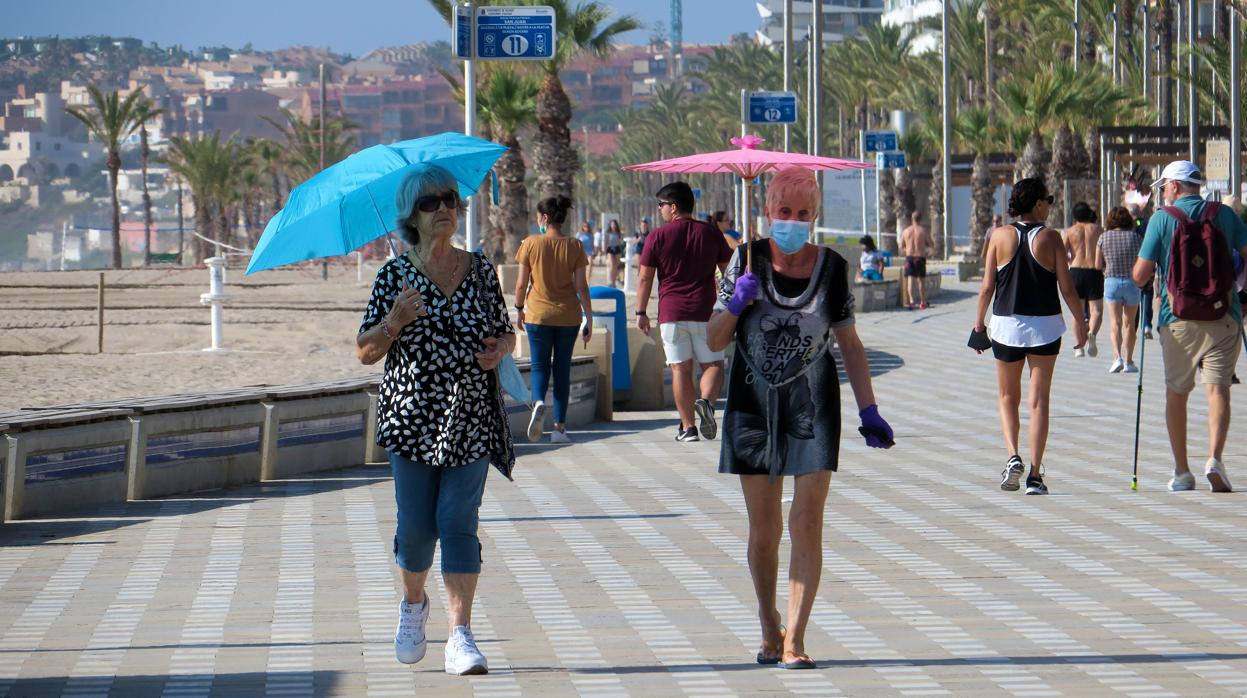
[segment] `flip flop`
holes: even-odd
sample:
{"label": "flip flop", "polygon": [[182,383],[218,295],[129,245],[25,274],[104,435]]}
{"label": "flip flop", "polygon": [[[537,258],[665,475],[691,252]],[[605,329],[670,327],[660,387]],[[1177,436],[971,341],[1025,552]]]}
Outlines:
{"label": "flip flop", "polygon": [[768,657],[761,652],[758,652],[756,656],[756,660],[759,665],[774,665],[779,664],[783,654],[782,644],[786,629],[782,624],[780,627],[780,645],[779,656]]}
{"label": "flip flop", "polygon": [[816,663],[811,659],[807,657],[788,662],[778,662],[778,666],[783,669],[790,670],[804,670],[817,668]]}

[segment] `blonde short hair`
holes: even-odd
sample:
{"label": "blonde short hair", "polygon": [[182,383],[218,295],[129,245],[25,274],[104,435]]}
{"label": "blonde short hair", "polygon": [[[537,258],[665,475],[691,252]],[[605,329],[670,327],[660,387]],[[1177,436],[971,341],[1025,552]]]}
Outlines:
{"label": "blonde short hair", "polygon": [[812,172],[800,167],[791,167],[780,171],[769,181],[766,198],[766,207],[768,211],[775,211],[783,201],[794,202],[807,202],[812,215],[816,217],[821,207],[821,192],[816,178]]}

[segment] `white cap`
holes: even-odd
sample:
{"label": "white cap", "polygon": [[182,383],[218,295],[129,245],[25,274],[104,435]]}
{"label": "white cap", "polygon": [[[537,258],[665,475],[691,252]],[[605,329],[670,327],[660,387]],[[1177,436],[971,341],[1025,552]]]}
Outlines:
{"label": "white cap", "polygon": [[1178,181],[1198,185],[1203,185],[1204,181],[1198,165],[1190,161],[1180,160],[1171,162],[1164,168],[1159,179],[1152,183],[1152,187],[1160,186],[1169,181]]}

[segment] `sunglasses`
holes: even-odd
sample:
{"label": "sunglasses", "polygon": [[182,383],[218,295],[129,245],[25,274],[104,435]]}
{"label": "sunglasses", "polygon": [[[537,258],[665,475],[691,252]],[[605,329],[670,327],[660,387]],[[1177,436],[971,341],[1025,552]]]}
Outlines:
{"label": "sunglasses", "polygon": [[449,191],[439,194],[420,196],[415,203],[415,207],[420,211],[426,213],[431,213],[435,212],[439,209],[439,205],[443,205],[449,209],[454,209],[458,207],[460,201],[458,193],[453,191]]}
{"label": "sunglasses", "polygon": [[672,201],[663,200],[659,200],[657,204],[660,208],[664,206],[672,206],[677,205]]}

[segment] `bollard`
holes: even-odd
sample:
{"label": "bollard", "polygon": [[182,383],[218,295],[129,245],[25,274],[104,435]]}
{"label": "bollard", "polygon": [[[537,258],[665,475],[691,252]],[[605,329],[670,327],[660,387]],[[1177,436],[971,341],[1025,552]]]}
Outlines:
{"label": "bollard", "polygon": [[223,293],[225,257],[210,257],[204,261],[210,271],[210,292],[200,296],[200,303],[211,306],[211,346],[203,351],[223,351],[222,312],[222,304],[229,299],[229,296]]}
{"label": "bollard", "polygon": [[104,317],[105,295],[105,273],[100,271],[98,282],[97,311],[97,326],[98,330],[97,345],[97,353],[103,353],[104,337]]}
{"label": "bollard", "polygon": [[631,292],[631,279],[633,244],[628,241],[625,245],[624,266],[625,264],[623,284],[623,291],[627,293]]}
{"label": "bollard", "polygon": [[357,265],[357,284],[363,284],[363,256],[362,251],[356,251],[355,253]]}

